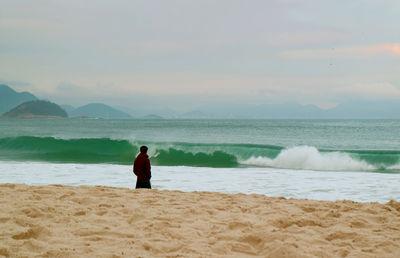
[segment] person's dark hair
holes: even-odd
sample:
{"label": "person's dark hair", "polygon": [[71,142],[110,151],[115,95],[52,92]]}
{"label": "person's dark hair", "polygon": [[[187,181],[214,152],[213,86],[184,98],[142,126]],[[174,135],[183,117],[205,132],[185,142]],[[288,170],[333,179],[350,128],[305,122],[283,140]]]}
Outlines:
{"label": "person's dark hair", "polygon": [[148,147],[146,146],[141,146],[140,148],[140,152],[143,153],[147,153],[148,149]]}

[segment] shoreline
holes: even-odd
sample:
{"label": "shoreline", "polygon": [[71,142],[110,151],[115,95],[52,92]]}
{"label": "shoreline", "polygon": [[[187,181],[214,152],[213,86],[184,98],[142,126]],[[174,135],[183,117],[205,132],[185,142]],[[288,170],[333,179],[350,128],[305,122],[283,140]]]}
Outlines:
{"label": "shoreline", "polygon": [[[373,173],[367,174],[360,172],[323,172],[262,168],[220,168],[164,166],[152,166],[152,185],[156,188],[162,190],[179,190],[187,192],[196,191],[208,191],[235,194],[235,193],[258,194],[263,194],[267,196],[283,196],[287,198],[294,198],[320,200],[351,200],[361,202],[374,202],[385,203],[392,199],[399,201],[400,196],[398,180],[399,174],[385,174]],[[63,184],[74,186],[85,185],[99,185],[131,188],[135,186],[136,178],[132,172],[131,165],[92,164],[62,163],[48,163],[14,162],[8,163],[0,162],[0,183],[10,183],[36,185]],[[243,177],[244,173],[248,176]]]}
{"label": "shoreline", "polygon": [[320,201],[304,199],[290,199],[254,194],[228,194],[213,192],[187,192],[164,190],[134,190],[126,188],[99,186],[77,186],[57,185],[31,186],[20,184],[0,184],[0,223],[2,230],[0,237],[0,255],[8,257],[37,255],[47,257],[59,256],[66,257],[88,256],[111,257],[189,257],[259,256],[268,257],[383,257],[398,257],[400,253],[400,202],[393,201],[383,204],[374,202],[362,203],[351,201]]}

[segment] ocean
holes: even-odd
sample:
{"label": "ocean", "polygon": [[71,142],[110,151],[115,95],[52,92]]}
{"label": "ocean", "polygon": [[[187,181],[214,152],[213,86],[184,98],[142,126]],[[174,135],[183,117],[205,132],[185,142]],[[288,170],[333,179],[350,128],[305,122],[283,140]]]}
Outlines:
{"label": "ocean", "polygon": [[131,166],[140,146],[147,145],[152,166],[152,183],[154,188],[187,191],[213,191],[229,193],[254,193],[291,198],[305,198],[323,200],[334,200],[347,199],[367,202],[372,201],[385,202],[391,199],[400,200],[400,120],[127,120],[82,119],[0,119],[0,183],[92,185],[103,185],[134,188],[135,180]]}

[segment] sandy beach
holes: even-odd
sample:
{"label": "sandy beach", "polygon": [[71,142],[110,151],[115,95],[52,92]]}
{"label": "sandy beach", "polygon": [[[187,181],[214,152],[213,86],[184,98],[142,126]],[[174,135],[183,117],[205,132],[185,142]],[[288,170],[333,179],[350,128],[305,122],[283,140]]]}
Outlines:
{"label": "sandy beach", "polygon": [[225,194],[210,192],[189,192],[127,189],[100,186],[96,187],[76,187],[60,185],[32,186],[16,184],[1,184],[0,189],[0,256],[11,257],[249,257],[253,256],[270,257],[400,257],[400,203],[395,201],[384,204],[374,203],[359,203],[351,201],[317,201],[297,199],[271,198],[263,195]]}

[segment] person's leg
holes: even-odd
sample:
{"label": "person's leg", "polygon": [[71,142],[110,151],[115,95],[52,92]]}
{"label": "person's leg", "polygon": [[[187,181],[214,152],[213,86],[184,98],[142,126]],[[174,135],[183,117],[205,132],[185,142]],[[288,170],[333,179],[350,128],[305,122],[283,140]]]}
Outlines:
{"label": "person's leg", "polygon": [[144,183],[144,188],[146,188],[151,189],[151,185],[150,180],[145,180]]}
{"label": "person's leg", "polygon": [[146,188],[151,189],[151,187],[150,180],[137,180],[136,187],[136,189],[142,188]]}
{"label": "person's leg", "polygon": [[141,180],[137,180],[136,185],[136,189],[144,188],[143,187],[143,181]]}

